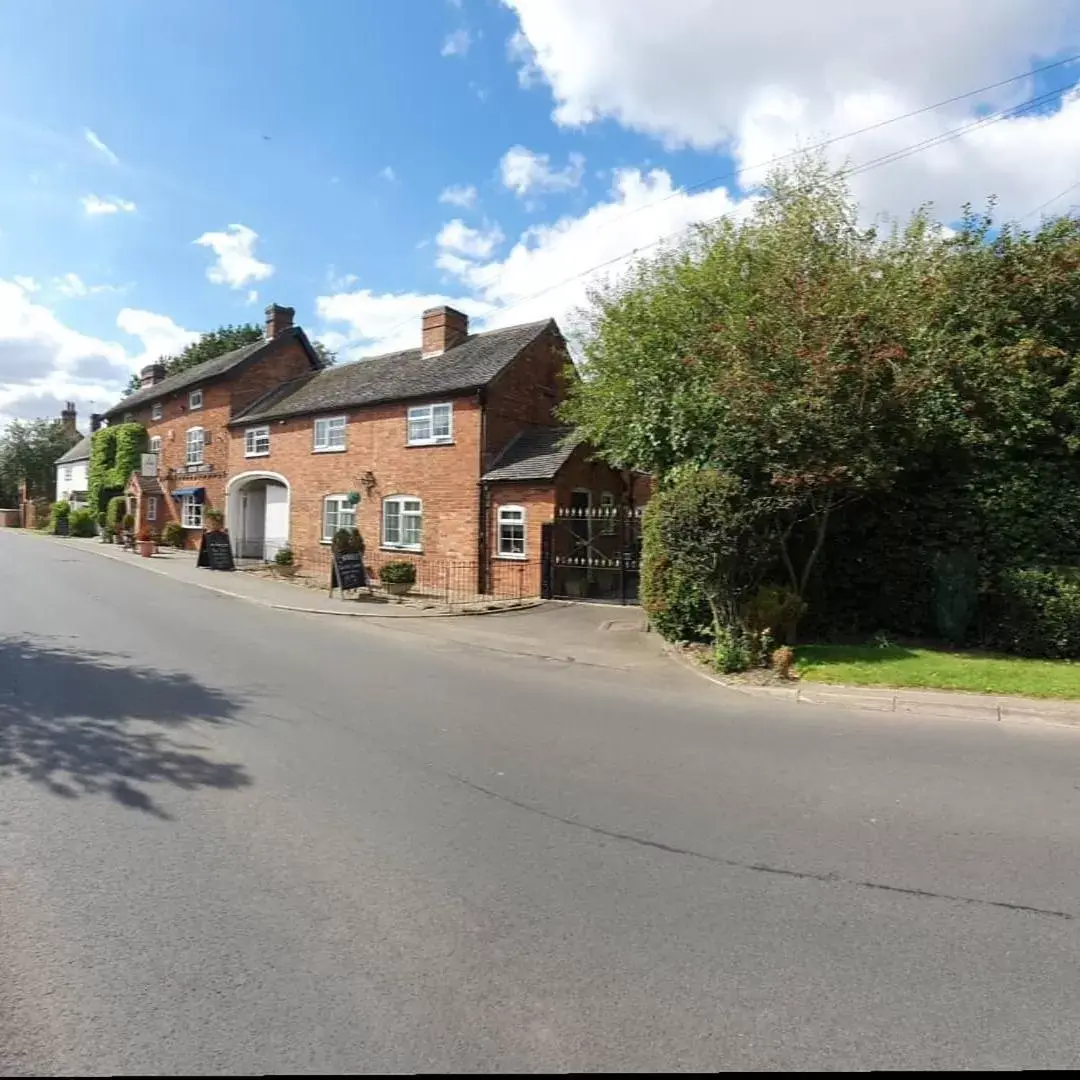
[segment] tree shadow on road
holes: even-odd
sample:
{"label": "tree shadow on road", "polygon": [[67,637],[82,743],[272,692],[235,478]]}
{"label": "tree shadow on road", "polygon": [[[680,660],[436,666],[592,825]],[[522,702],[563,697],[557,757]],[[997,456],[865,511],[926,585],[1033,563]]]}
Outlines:
{"label": "tree shadow on road", "polygon": [[252,783],[243,766],[216,762],[195,752],[203,748],[176,741],[170,734],[195,721],[225,723],[236,718],[241,702],[184,674],[136,666],[117,654],[59,647],[39,639],[0,637],[0,781],[18,775],[72,800],[86,794],[105,793],[124,806],[167,817],[143,785],[166,783],[188,790],[204,787],[235,789]]}

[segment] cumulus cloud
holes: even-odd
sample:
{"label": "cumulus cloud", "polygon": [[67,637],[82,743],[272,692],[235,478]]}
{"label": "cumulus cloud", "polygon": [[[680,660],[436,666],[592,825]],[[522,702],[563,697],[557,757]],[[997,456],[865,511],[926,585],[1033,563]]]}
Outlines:
{"label": "cumulus cloud", "polygon": [[452,185],[443,189],[439,196],[439,202],[467,209],[472,207],[476,204],[478,192],[475,186],[469,185]]}
{"label": "cumulus cloud", "polygon": [[28,293],[33,293],[40,290],[40,285],[33,277],[21,275],[14,275],[12,279],[14,283]]}
{"label": "cumulus cloud", "polygon": [[75,272],[69,272],[52,280],[52,288],[62,296],[69,298],[84,298],[89,296],[120,291],[118,287],[106,284],[90,285],[86,283]]}
{"label": "cumulus cloud", "polygon": [[207,232],[195,240],[195,244],[210,248],[215,254],[216,260],[206,271],[207,278],[213,283],[226,285],[235,289],[243,288],[252,282],[264,280],[270,277],[274,271],[273,265],[259,260],[254,253],[254,247],[259,238],[255,231],[243,224],[231,224],[222,232]]}
{"label": "cumulus cloud", "polygon": [[131,213],[135,212],[137,208],[134,202],[115,197],[103,198],[91,193],[80,200],[86,214],[91,216],[115,214],[119,212]]}
{"label": "cumulus cloud", "polygon": [[443,251],[450,251],[472,257],[487,258],[504,238],[503,234],[497,225],[486,225],[482,228],[473,228],[467,225],[460,219],[453,219],[442,227],[436,238],[436,246]]}
{"label": "cumulus cloud", "polygon": [[30,294],[18,283],[0,279],[0,415],[7,417],[57,416],[56,402],[74,400],[83,411],[93,403],[99,410],[117,401],[131,372],[161,355],[173,353],[198,337],[166,316],[136,309],[124,309],[117,315],[117,328],[138,341],[134,347],[80,333],[61,321],[49,308],[31,299]]}
{"label": "cumulus cloud", "polygon": [[462,28],[454,31],[445,37],[441,50],[441,55],[445,57],[454,56],[464,56],[468,51],[471,45],[471,36],[467,29]]}
{"label": "cumulus cloud", "polygon": [[422,312],[428,308],[448,304],[473,317],[483,316],[491,306],[471,297],[450,297],[440,294],[396,293],[375,293],[369,288],[317,297],[316,310],[319,317],[329,324],[344,328],[330,330],[320,335],[320,340],[336,351],[346,360],[420,346]]}
{"label": "cumulus cloud", "polygon": [[92,129],[86,128],[83,133],[88,144],[115,165],[119,164],[119,158]]}
{"label": "cumulus cloud", "polygon": [[579,185],[583,176],[585,159],[580,153],[570,153],[567,166],[560,168],[552,167],[549,154],[537,153],[517,144],[505,153],[500,162],[500,172],[503,184],[519,196],[542,192],[556,192],[569,190]]}

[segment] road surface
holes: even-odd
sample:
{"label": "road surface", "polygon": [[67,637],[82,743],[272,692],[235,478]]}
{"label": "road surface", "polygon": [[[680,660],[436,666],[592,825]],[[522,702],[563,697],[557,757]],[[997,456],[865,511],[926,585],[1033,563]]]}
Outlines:
{"label": "road surface", "polygon": [[361,622],[262,610],[49,540],[0,532],[0,1072],[159,1073],[1069,1067],[1080,1061],[1079,885],[1080,731],[811,710],[727,694],[680,671],[666,678],[498,654]]}

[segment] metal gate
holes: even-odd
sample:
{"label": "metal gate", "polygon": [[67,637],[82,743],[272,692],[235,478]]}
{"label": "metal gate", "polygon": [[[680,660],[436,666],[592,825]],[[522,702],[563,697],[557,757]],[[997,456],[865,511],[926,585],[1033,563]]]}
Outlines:
{"label": "metal gate", "polygon": [[641,539],[641,509],[624,506],[593,506],[576,504],[556,507],[554,520],[542,527],[542,594],[543,598],[587,600],[631,604],[638,603]]}

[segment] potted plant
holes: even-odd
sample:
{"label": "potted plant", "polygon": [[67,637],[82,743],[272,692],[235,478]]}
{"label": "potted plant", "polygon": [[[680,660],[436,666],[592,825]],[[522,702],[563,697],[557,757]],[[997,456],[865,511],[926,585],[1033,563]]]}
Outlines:
{"label": "potted plant", "polygon": [[338,528],[334,534],[331,546],[334,554],[356,553],[363,555],[366,548],[359,532],[356,528]]}
{"label": "potted plant", "polygon": [[147,525],[143,525],[140,529],[138,535],[138,549],[140,556],[150,558],[154,553],[156,545],[151,532]]}
{"label": "potted plant", "polygon": [[224,522],[224,514],[220,509],[209,508],[204,511],[204,528],[210,532],[217,532],[223,530]]}
{"label": "potted plant", "polygon": [[278,549],[274,556],[273,563],[273,567],[275,575],[283,578],[291,578],[295,575],[296,569],[293,552],[290,546],[287,544]]}
{"label": "potted plant", "polygon": [[379,571],[380,581],[388,593],[400,599],[410,592],[416,581],[416,568],[414,563],[404,560],[397,560],[386,563]]}
{"label": "potted plant", "polygon": [[135,538],[134,534],[135,524],[135,520],[133,515],[129,513],[124,515],[122,523],[123,529],[123,539],[125,547],[134,548]]}

